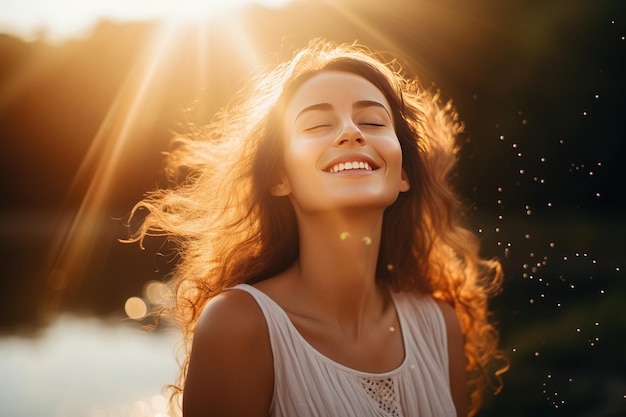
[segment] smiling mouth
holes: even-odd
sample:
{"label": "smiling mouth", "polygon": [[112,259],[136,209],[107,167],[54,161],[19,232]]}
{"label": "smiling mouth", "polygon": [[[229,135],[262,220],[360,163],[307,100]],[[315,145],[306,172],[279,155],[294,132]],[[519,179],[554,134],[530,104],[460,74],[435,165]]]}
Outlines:
{"label": "smiling mouth", "polygon": [[376,169],[376,167],[372,167],[368,162],[358,161],[351,162],[341,162],[334,165],[327,170],[327,172],[334,173],[352,170],[359,170],[372,171]]}

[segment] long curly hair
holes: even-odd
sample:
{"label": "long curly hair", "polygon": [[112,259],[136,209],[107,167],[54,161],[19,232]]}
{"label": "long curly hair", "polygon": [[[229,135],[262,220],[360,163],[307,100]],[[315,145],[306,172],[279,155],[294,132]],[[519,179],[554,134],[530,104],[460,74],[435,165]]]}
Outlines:
{"label": "long curly hair", "polygon": [[429,294],[452,305],[458,315],[464,337],[472,415],[481,407],[483,390],[488,386],[497,391],[502,385],[500,374],[506,370],[498,345],[499,335],[492,322],[488,301],[501,287],[502,273],[499,261],[482,259],[479,255],[479,242],[475,234],[463,226],[464,209],[449,180],[457,159],[457,139],[463,128],[453,104],[442,100],[438,92],[423,88],[416,78],[405,78],[397,61],[388,60],[364,47],[353,44],[335,44],[316,39],[287,61],[251,79],[224,109],[207,126],[191,128],[189,133],[175,137],[173,149],[168,153],[166,171],[175,185],[148,193],[133,209],[131,217],[139,210],[146,210],[140,224],[127,241],[142,242],[146,236],[157,235],[166,236],[175,243],[179,259],[171,276],[172,299],[164,311],[181,326],[186,351],[173,399],[181,393],[187,371],[191,341],[201,310],[208,300],[228,288],[240,283],[253,283],[272,277],[288,268],[299,258],[298,231],[294,210],[288,198],[273,196],[269,189],[278,182],[283,163],[281,132],[285,104],[303,82],[321,71],[343,71],[361,76],[378,87],[390,103],[396,133],[402,149],[403,167],[410,185],[384,213],[376,277],[395,291],[415,291]]}

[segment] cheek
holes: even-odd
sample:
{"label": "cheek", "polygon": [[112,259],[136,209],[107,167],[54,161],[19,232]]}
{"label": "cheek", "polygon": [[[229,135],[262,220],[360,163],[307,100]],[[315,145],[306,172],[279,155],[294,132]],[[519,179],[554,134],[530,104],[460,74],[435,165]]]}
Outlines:
{"label": "cheek", "polygon": [[387,139],[384,144],[385,156],[389,163],[399,166],[400,170],[402,167],[402,148],[399,141],[397,137],[393,136],[388,138]]}
{"label": "cheek", "polygon": [[316,167],[316,161],[314,157],[314,152],[310,146],[287,144],[283,154],[283,159],[284,175],[289,182],[295,188],[304,186],[308,179],[310,179]]}
{"label": "cheek", "polygon": [[297,166],[303,163],[308,170],[317,163],[319,158],[325,150],[327,143],[322,139],[300,138],[296,136],[289,139],[284,142],[284,149],[283,154],[286,167],[288,164]]}

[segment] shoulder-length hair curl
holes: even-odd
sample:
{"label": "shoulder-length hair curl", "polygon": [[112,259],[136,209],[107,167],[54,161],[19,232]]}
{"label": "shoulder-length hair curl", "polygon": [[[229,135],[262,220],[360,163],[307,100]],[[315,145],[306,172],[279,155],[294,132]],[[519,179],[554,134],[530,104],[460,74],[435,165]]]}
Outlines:
{"label": "shoulder-length hair curl", "polygon": [[480,258],[478,238],[463,225],[463,208],[449,181],[457,156],[457,138],[464,128],[451,102],[443,102],[438,92],[426,89],[414,78],[404,78],[399,65],[357,45],[339,45],[317,40],[274,69],[251,79],[227,107],[220,112],[208,126],[193,129],[189,134],[175,138],[175,146],[168,156],[167,173],[178,185],[149,193],[133,210],[146,209],[147,215],[128,241],[142,241],[148,235],[166,235],[177,244],[179,261],[172,275],[173,300],[165,310],[182,328],[187,353],[177,386],[182,387],[186,374],[190,344],[201,309],[210,298],[239,283],[254,283],[276,275],[290,266],[298,258],[298,231],[294,211],[288,198],[273,196],[269,189],[277,183],[282,167],[283,152],[281,136],[284,106],[302,83],[321,71],[342,71],[359,75],[378,87],[390,103],[396,133],[402,149],[403,166],[411,186],[385,211],[376,277],[395,291],[418,291],[446,301],[455,308],[464,335],[472,416],[482,404],[482,392],[488,385],[498,391],[501,385],[500,374],[506,370],[506,362],[494,365],[501,356],[498,350],[498,333],[491,322],[488,299],[500,289],[502,274],[499,262]]}

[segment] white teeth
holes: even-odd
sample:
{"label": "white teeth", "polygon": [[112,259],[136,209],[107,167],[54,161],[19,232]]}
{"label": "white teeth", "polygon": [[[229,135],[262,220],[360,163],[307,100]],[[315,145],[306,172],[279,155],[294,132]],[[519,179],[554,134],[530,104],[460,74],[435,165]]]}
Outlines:
{"label": "white teeth", "polygon": [[339,163],[334,165],[329,171],[334,173],[339,172],[346,170],[363,169],[369,171],[373,170],[367,162],[352,161],[354,162]]}

